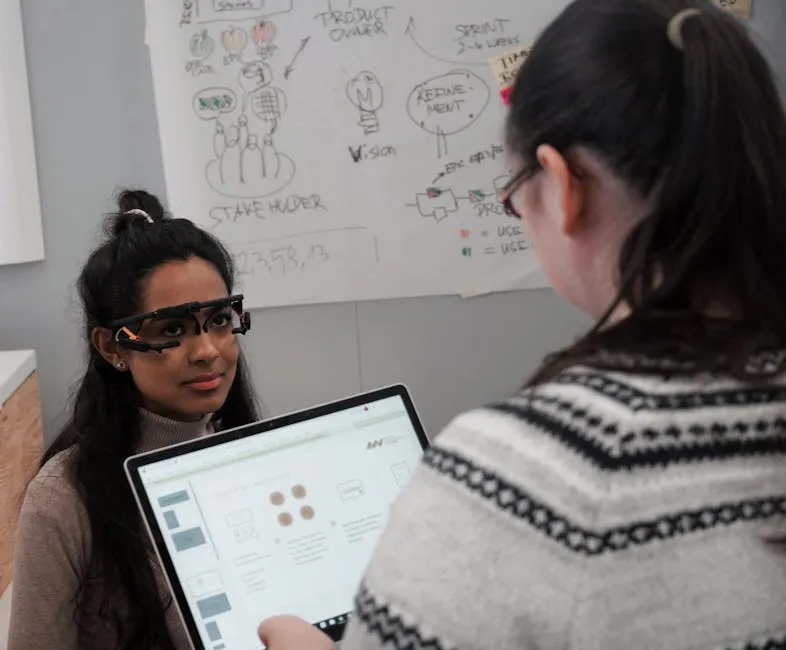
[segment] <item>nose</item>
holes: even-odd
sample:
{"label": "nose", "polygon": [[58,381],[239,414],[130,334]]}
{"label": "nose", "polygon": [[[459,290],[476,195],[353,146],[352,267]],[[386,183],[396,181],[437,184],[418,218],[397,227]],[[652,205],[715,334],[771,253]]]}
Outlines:
{"label": "nose", "polygon": [[189,359],[192,363],[207,365],[211,364],[221,355],[215,342],[209,333],[200,332],[200,334],[190,336]]}

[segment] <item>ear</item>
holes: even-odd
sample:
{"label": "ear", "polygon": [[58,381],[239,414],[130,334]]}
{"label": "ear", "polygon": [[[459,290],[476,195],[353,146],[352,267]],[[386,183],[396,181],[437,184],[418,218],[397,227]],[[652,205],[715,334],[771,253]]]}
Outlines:
{"label": "ear", "polygon": [[559,226],[563,233],[568,236],[574,235],[581,224],[586,205],[586,198],[583,185],[580,180],[573,174],[565,157],[551,145],[540,145],[536,152],[538,162],[547,175],[551,182],[550,187],[554,193],[553,199],[558,207],[561,222]]}
{"label": "ear", "polygon": [[105,360],[119,371],[123,371],[128,368],[128,364],[125,358],[127,353],[118,344],[111,330],[100,327],[95,327],[91,334],[91,341],[94,347]]}

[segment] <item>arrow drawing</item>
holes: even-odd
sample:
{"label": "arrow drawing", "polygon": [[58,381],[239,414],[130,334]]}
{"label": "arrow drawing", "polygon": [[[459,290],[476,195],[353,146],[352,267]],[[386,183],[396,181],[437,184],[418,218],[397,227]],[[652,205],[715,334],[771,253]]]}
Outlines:
{"label": "arrow drawing", "polygon": [[301,54],[304,50],[310,40],[310,36],[302,38],[301,43],[290,64],[285,68],[284,73],[284,78],[288,79],[291,74],[294,70],[294,66],[297,60]]}
{"label": "arrow drawing", "polygon": [[488,62],[475,62],[459,60],[451,60],[439,57],[431,53],[420,44],[416,37],[416,33],[417,29],[414,17],[410,16],[407,26],[405,30],[405,35],[410,37],[414,45],[428,57],[438,61],[452,65],[471,66],[487,66]]}
{"label": "arrow drawing", "polygon": [[440,172],[437,177],[432,181],[432,185],[436,184],[439,180],[446,176],[446,173],[444,172]]}

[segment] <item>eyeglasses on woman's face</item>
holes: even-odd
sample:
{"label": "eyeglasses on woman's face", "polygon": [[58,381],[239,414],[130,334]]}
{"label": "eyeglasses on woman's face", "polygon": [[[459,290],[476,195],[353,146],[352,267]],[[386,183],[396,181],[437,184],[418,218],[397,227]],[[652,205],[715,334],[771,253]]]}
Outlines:
{"label": "eyeglasses on woman's face", "polygon": [[[542,168],[536,164],[531,166],[525,166],[510,179],[501,190],[502,197],[501,201],[504,207],[505,213],[509,216],[521,220],[523,217],[521,209],[516,207],[514,200],[518,191],[522,184],[533,177]],[[568,167],[571,173],[575,178],[580,179],[583,177],[582,173],[568,161]]]}
{"label": "eyeglasses on woman's face", "polygon": [[515,205],[514,198],[518,190],[525,181],[533,175],[534,171],[531,167],[524,167],[509,180],[501,190],[502,199],[501,199],[506,215],[521,220],[522,216],[521,211]]}

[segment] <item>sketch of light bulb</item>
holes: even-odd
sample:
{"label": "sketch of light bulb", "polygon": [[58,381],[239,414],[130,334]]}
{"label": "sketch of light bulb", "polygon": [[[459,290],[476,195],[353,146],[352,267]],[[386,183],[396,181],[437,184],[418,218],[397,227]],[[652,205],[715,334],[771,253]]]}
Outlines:
{"label": "sketch of light bulb", "polygon": [[349,81],[345,90],[351,103],[360,110],[360,120],[359,124],[363,129],[365,135],[371,135],[379,132],[380,128],[378,113],[384,102],[384,93],[381,84],[375,75],[368,71],[363,71]]}

